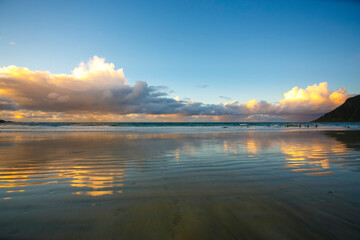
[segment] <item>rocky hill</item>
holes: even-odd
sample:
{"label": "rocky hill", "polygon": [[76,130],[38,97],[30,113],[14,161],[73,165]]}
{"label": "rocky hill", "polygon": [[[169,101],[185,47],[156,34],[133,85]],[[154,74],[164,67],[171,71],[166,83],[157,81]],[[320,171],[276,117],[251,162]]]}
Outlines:
{"label": "rocky hill", "polygon": [[319,118],[313,121],[314,122],[360,122],[360,95],[356,95],[358,96],[351,97],[346,100],[343,104],[332,111],[325,114]]}

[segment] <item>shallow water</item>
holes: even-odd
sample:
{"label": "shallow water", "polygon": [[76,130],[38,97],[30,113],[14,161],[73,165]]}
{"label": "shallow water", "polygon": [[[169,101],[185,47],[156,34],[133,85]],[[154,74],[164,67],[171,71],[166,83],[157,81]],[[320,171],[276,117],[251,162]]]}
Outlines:
{"label": "shallow water", "polygon": [[0,239],[360,239],[360,131],[294,131],[272,130],[268,131],[257,131],[194,133],[85,132],[1,132],[0,137]]}

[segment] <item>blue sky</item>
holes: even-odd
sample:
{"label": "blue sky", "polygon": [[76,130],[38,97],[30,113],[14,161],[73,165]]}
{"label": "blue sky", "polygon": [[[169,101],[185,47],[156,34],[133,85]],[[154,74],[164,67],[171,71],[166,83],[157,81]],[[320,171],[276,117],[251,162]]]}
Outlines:
{"label": "blue sky", "polygon": [[[150,85],[161,85],[169,87],[173,91],[169,96],[215,104],[232,100],[244,102],[254,98],[274,103],[283,97],[283,93],[296,86],[303,88],[316,83],[327,82],[329,89],[334,90],[344,87],[350,93],[360,93],[360,1],[313,0],[231,1],[32,1],[2,0],[0,4],[0,66],[14,65],[32,70],[40,70],[67,74],[82,61],[86,62],[95,55],[104,58],[118,67],[122,67],[129,82],[145,81]],[[225,96],[228,100],[218,97]]]}

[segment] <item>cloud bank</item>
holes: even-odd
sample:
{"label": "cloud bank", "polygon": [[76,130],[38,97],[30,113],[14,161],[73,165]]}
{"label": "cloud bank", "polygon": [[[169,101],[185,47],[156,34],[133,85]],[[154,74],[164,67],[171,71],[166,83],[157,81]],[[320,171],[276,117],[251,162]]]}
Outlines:
{"label": "cloud bank", "polygon": [[285,93],[283,98],[276,105],[267,102],[254,99],[242,104],[235,101],[227,103],[213,104],[205,104],[191,100],[183,101],[178,98],[170,98],[164,87],[149,86],[146,82],[139,81],[132,85],[128,84],[122,68],[116,69],[113,63],[106,63],[105,59],[95,56],[86,63],[82,63],[69,74],[52,74],[46,71],[31,71],[26,68],[11,66],[0,68],[0,111],[2,116],[8,116],[12,118],[25,118],[49,120],[91,120],[114,121],[138,119],[143,120],[164,120],[175,119],[183,121],[196,119],[209,120],[253,121],[264,120],[309,120],[335,108],[341,104],[350,96],[344,88],[333,92],[329,90],[326,82],[315,84],[304,89],[296,87]]}

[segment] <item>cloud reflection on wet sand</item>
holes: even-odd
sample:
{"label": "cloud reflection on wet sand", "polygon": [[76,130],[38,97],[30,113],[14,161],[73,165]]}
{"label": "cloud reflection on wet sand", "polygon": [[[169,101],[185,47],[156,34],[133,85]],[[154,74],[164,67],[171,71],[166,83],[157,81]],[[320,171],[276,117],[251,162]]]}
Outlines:
{"label": "cloud reflection on wet sand", "polygon": [[[76,134],[31,134],[11,133],[3,134],[2,143],[8,140],[10,147],[2,146],[0,177],[0,188],[17,188],[8,192],[21,192],[28,186],[64,182],[75,188],[87,188],[82,191],[73,190],[75,194],[86,194],[92,196],[100,196],[104,194],[111,194],[115,192],[107,189],[119,188],[123,186],[122,180],[126,175],[126,168],[129,161],[135,160],[138,165],[146,165],[148,156],[167,154],[172,151],[175,159],[179,163],[181,155],[195,155],[203,150],[210,151],[216,153],[220,152],[240,154],[247,153],[253,155],[273,148],[284,154],[285,162],[284,168],[290,168],[294,172],[299,172],[314,176],[334,174],[331,170],[330,162],[328,158],[329,154],[341,155],[347,152],[346,145],[336,140],[320,134],[320,138],[313,138],[313,133],[309,135],[302,135],[291,133],[285,134],[262,134],[250,132],[239,136],[232,135],[229,139],[225,134],[203,134],[194,136],[190,134],[109,134],[90,133]],[[162,139],[170,142],[159,148],[147,142],[153,139]],[[211,149],[207,149],[208,145],[208,136],[215,137],[218,141],[212,144]]]}
{"label": "cloud reflection on wet sand", "polygon": [[[49,222],[48,229],[42,229],[45,239],[56,231],[55,227],[64,223],[63,217],[73,223],[75,232],[84,234],[81,223],[95,224],[93,230],[87,230],[85,236],[96,236],[107,239],[107,231],[126,236],[133,234],[138,237],[146,235],[166,239],[174,234],[179,238],[222,236],[264,237],[265,233],[275,240],[280,231],[288,231],[288,236],[297,236],[301,233],[311,238],[319,235],[328,237],[347,231],[347,237],[358,234],[353,230],[354,203],[359,196],[353,190],[357,180],[359,152],[347,143],[343,132],[319,132],[251,131],[239,133],[204,133],[200,134],[178,133],[161,134],[83,133],[1,133],[0,140],[0,209],[9,217],[9,222],[0,221],[0,237],[4,231],[13,231],[17,210],[25,209],[26,214],[16,218],[22,225],[22,236],[35,233],[40,223]],[[324,190],[324,186],[345,191],[342,196],[334,194],[324,202],[323,190],[328,195],[328,187]],[[320,219],[328,224],[336,224],[330,235],[314,219]],[[102,219],[117,226],[111,230],[105,226]],[[265,229],[275,227],[271,232],[258,232],[255,226]],[[351,217],[353,224],[345,224],[343,219]],[[299,223],[309,227],[305,233]],[[343,213],[335,212],[335,204]],[[74,236],[61,233],[62,238]],[[215,233],[213,225],[221,233]],[[151,228],[158,229],[150,234]],[[237,227],[243,223],[243,230]],[[51,217],[44,212],[52,212]],[[228,228],[231,233],[222,230]],[[29,222],[28,216],[34,220]]]}

